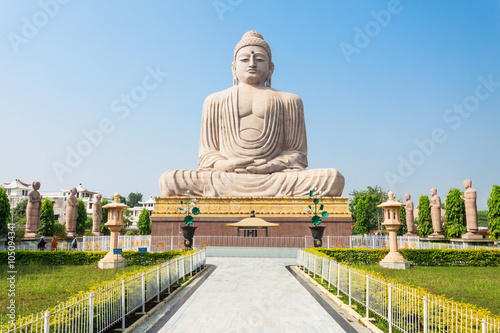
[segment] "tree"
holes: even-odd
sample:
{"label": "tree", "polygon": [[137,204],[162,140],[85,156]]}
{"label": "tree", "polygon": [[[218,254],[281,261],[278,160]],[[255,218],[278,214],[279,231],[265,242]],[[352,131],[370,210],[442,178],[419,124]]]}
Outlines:
{"label": "tree", "polygon": [[418,209],[418,233],[420,237],[426,237],[432,233],[432,223],[431,216],[430,201],[428,195],[421,195],[419,199]]}
{"label": "tree", "polygon": [[20,220],[21,220],[26,217],[26,210],[28,202],[28,199],[25,199],[17,204],[14,209],[13,212],[13,217],[14,223],[19,224]]}
{"label": "tree", "polygon": [[0,237],[7,237],[8,233],[8,224],[11,223],[11,216],[10,205],[7,194],[4,188],[0,186]]}
{"label": "tree", "polygon": [[496,185],[493,185],[488,202],[488,216],[490,220],[489,222],[490,232],[490,240],[500,239],[500,186]]}
{"label": "tree", "polygon": [[[406,215],[406,211],[405,206],[401,206],[403,207],[400,207],[400,217],[401,225],[397,232],[397,235],[400,236],[405,235],[403,234],[407,233]],[[402,201],[398,200],[396,201],[400,202]]]}
{"label": "tree", "polygon": [[459,189],[455,188],[449,190],[445,200],[445,216],[446,224],[444,229],[444,233],[447,238],[458,238],[467,232],[466,223],[466,219],[465,204],[461,197],[464,193]]}
{"label": "tree", "polygon": [[58,239],[63,240],[67,238],[67,231],[65,225],[61,224],[60,223],[56,221],[54,224],[54,237],[55,235]]}
{"label": "tree", "polygon": [[79,199],[78,200],[77,220],[76,227],[76,233],[79,235],[83,235],[85,232],[85,224],[87,219],[87,215],[85,205],[83,201]]}
{"label": "tree", "polygon": [[489,223],[488,212],[488,210],[481,210],[477,212],[478,214],[478,226],[481,227],[485,227],[487,228]]}
{"label": "tree", "polygon": [[[359,220],[357,215],[360,211],[358,207],[357,208],[359,198],[365,195],[374,195],[377,200],[373,201],[370,205],[366,206],[366,202],[363,203],[365,209],[369,209],[370,211],[362,214],[365,220],[367,216],[371,217],[368,223],[369,227],[369,230],[377,229],[381,229],[381,225],[383,221],[383,210],[377,207],[380,203],[384,202],[388,199],[388,195],[381,187],[377,186],[373,187],[369,186],[364,190],[358,191],[354,190],[349,194],[351,198],[349,203],[349,207],[351,214],[352,212],[353,221],[357,221]],[[366,198],[362,200],[366,201]],[[364,220],[363,223],[367,223]]]}
{"label": "tree", "polygon": [[52,201],[47,198],[45,198],[42,202],[40,217],[40,226],[36,233],[46,236],[54,236],[54,225],[55,221],[54,214],[53,205]]}
{"label": "tree", "polygon": [[354,211],[353,216],[356,216],[356,224],[353,230],[353,233],[358,234],[368,234],[372,230],[372,226],[373,220],[376,214],[376,210],[377,206],[379,200],[377,196],[373,194],[365,194],[356,196],[356,203],[354,207]]}
{"label": "tree", "polygon": [[132,193],[129,193],[127,200],[127,205],[131,207],[132,208],[138,206],[139,206],[139,202],[142,201],[143,197],[143,194],[136,192],[135,193],[131,192]]}
{"label": "tree", "polygon": [[127,198],[122,196],[119,196],[121,204],[122,203],[128,205],[127,200]]}
{"label": "tree", "polygon": [[107,199],[103,199],[102,201],[101,199],[101,204],[103,208],[102,207],[102,212],[101,231],[102,234],[108,236],[110,235],[110,231],[108,227],[104,224],[107,223],[108,217],[108,209],[103,207],[108,204],[108,200]]}
{"label": "tree", "polygon": [[93,220],[92,216],[87,216],[86,218],[85,227],[86,231],[88,229],[92,230],[93,224]]}
{"label": "tree", "polygon": [[150,219],[149,212],[146,208],[144,208],[141,213],[139,217],[138,224],[138,234],[141,235],[150,235],[151,233],[151,223]]}

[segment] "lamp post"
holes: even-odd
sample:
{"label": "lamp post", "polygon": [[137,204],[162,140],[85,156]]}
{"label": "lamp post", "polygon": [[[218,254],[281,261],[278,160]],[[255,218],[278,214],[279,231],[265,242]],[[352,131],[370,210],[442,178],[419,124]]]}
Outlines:
{"label": "lamp post", "polygon": [[123,217],[125,208],[130,208],[126,205],[120,202],[120,198],[118,193],[115,193],[113,202],[108,204],[102,207],[108,209],[108,221],[105,225],[107,226],[111,233],[111,239],[110,252],[102,259],[98,262],[98,267],[102,269],[107,269],[123,267],[127,266],[127,260],[120,254],[114,254],[113,250],[118,248],[118,238],[119,232],[124,225],[123,221]]}
{"label": "lamp post", "polygon": [[406,269],[410,268],[410,263],[398,252],[397,241],[397,232],[401,225],[400,218],[400,207],[404,206],[404,204],[395,201],[393,192],[391,190],[388,194],[389,197],[387,201],[377,206],[384,209],[384,218],[385,220],[383,224],[389,232],[390,247],[390,251],[385,258],[379,262],[382,267],[394,269]]}

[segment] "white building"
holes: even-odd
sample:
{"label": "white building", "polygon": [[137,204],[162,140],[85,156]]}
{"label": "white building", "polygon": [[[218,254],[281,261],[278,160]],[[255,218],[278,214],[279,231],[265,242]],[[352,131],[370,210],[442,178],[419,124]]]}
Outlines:
{"label": "white building", "polygon": [[132,226],[137,226],[137,223],[139,219],[139,217],[145,207],[149,212],[150,217],[154,209],[155,201],[152,196],[149,199],[143,202],[139,202],[140,206],[130,208],[127,210],[131,211],[131,214],[129,218],[132,223]]}
{"label": "white building", "polygon": [[23,182],[17,178],[16,180],[10,183],[4,183],[4,187],[7,193],[8,198],[11,209],[15,208],[16,205],[22,201],[28,198],[29,191],[31,190],[31,185]]}

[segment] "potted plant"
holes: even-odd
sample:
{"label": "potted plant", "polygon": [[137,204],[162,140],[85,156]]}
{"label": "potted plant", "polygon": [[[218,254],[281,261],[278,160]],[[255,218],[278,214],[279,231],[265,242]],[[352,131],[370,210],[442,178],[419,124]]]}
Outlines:
{"label": "potted plant", "polygon": [[[323,191],[319,191],[320,198],[313,196],[313,189],[309,192],[309,196],[313,199],[314,211],[310,204],[306,210],[307,214],[313,214],[311,221],[314,226],[313,227],[309,227],[311,231],[314,242],[314,247],[322,247],[322,237],[324,232],[325,226],[320,226],[321,222],[321,218],[323,217],[325,218],[329,216],[328,212],[324,210],[324,205],[320,203],[320,199]],[[316,188],[314,190],[315,191],[318,189]],[[319,203],[319,208],[317,207]]]}
{"label": "potted plant", "polygon": [[197,227],[191,226],[194,220],[193,215],[197,215],[200,213],[200,209],[197,206],[197,199],[193,198],[192,200],[189,196],[190,191],[188,189],[188,194],[185,201],[181,200],[180,204],[186,207],[179,207],[180,212],[185,213],[184,222],[187,225],[181,228],[183,232],[184,242],[184,251],[192,250],[193,238],[195,231]]}

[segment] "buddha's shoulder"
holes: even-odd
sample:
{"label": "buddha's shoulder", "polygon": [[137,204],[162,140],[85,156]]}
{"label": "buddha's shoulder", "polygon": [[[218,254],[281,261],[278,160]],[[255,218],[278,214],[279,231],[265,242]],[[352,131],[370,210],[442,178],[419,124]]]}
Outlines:
{"label": "buddha's shoulder", "polygon": [[227,89],[225,89],[225,90],[213,93],[206,97],[205,102],[205,103],[209,102],[208,103],[219,101],[224,99],[230,96],[235,91],[235,87],[231,87]]}
{"label": "buddha's shoulder", "polygon": [[267,88],[269,93],[273,94],[277,97],[284,101],[293,102],[298,102],[302,103],[302,102],[301,98],[297,95],[292,93],[286,92],[271,88]]}

